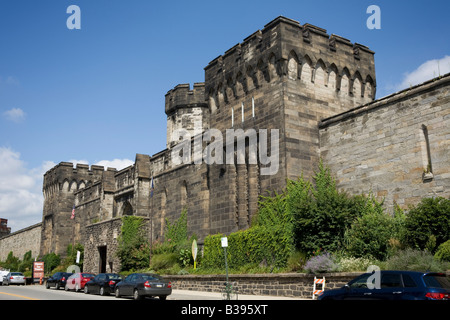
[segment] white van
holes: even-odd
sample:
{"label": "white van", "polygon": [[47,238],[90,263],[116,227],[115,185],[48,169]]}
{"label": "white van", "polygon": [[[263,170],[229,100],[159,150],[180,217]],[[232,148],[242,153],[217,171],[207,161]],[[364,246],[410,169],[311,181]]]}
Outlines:
{"label": "white van", "polygon": [[7,270],[0,270],[0,283],[3,284],[3,278],[11,271]]}

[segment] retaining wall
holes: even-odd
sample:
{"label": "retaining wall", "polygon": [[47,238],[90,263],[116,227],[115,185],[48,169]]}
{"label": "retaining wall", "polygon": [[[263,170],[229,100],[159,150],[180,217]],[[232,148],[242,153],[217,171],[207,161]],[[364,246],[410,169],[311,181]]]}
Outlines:
{"label": "retaining wall", "polygon": [[[229,275],[229,281],[233,283],[233,287],[238,290],[238,294],[255,295],[261,295],[285,297],[312,298],[314,275],[301,273],[291,273],[287,274],[261,274]],[[171,281],[174,289],[213,292],[223,292],[226,279],[226,275],[172,275],[165,277]],[[332,289],[341,287],[363,272],[352,272],[350,273],[341,273],[325,274],[315,275],[319,278],[325,277],[326,281],[326,289]],[[321,289],[320,285],[316,289]]]}

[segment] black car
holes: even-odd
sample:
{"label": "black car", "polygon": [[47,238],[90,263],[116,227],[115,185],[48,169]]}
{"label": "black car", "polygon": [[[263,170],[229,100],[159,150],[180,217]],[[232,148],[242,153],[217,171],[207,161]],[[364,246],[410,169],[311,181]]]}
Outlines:
{"label": "black car", "polygon": [[55,287],[55,289],[59,290],[61,287],[64,288],[66,284],[67,279],[72,275],[72,273],[62,272],[57,272],[49,278],[47,279],[46,284],[46,288],[48,289],[51,287]]}
{"label": "black car", "polygon": [[450,300],[450,283],[449,279],[444,273],[440,273],[405,271],[379,271],[374,273],[366,273],[359,276],[351,281],[343,287],[339,289],[326,290],[320,294],[318,300]]}
{"label": "black car", "polygon": [[138,300],[145,296],[149,297],[153,297],[158,296],[160,300],[166,300],[167,296],[172,293],[172,289],[171,282],[164,279],[160,276],[156,274],[146,273],[134,273],[129,275],[115,287],[115,296],[118,298],[122,296],[132,296],[136,300]]}
{"label": "black car", "polygon": [[91,293],[93,294],[108,295],[115,292],[115,288],[118,283],[122,281],[122,277],[118,274],[112,273],[101,273],[96,276],[91,280],[85,284],[84,293],[88,294]]}

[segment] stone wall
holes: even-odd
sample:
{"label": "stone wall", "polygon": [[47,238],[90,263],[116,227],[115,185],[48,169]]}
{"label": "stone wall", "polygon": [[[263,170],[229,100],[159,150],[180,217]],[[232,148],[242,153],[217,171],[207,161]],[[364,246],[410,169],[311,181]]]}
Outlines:
{"label": "stone wall", "polygon": [[33,258],[38,256],[40,251],[41,239],[41,225],[43,224],[39,223],[10,234],[4,237],[0,238],[0,261],[5,261],[10,251],[12,251],[14,256],[22,260],[25,253],[31,250]]}
{"label": "stone wall", "polygon": [[[263,295],[285,297],[289,297],[312,298],[314,275],[301,273],[294,273],[292,274],[258,274],[230,275],[229,280],[237,290],[238,294],[253,295]],[[219,293],[223,291],[226,280],[225,275],[173,275],[164,277],[172,282],[173,289],[202,291]],[[339,288],[362,273],[346,273],[324,274],[317,275],[318,278],[326,277],[325,289],[332,289]],[[316,289],[321,290],[320,284]]]}
{"label": "stone wall", "polygon": [[[83,271],[86,272],[98,273],[105,272],[119,272],[121,266],[120,261],[116,255],[118,244],[118,238],[121,232],[121,218],[116,218],[110,220],[97,223],[86,226],[82,234],[82,238],[84,246],[84,260]],[[105,250],[105,256],[101,257],[101,250]],[[101,265],[103,258],[104,268],[103,271]]]}
{"label": "stone wall", "polygon": [[405,209],[411,204],[417,204],[422,198],[440,196],[449,198],[450,191],[450,73],[445,76],[419,85],[322,121],[320,128],[321,155],[333,174],[337,178],[338,186],[351,194],[372,193],[380,199],[384,198],[386,206],[392,209],[395,202]]}

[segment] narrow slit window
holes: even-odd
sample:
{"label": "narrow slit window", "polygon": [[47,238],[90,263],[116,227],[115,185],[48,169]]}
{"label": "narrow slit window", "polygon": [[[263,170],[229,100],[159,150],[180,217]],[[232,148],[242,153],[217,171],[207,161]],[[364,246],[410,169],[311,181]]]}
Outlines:
{"label": "narrow slit window", "polygon": [[424,168],[425,173],[432,173],[433,170],[432,167],[431,155],[429,138],[427,126],[426,126],[422,124],[422,130],[424,137],[425,142],[426,160],[426,168]]}
{"label": "narrow slit window", "polygon": [[254,97],[252,97],[252,118],[255,118],[255,106]]}
{"label": "narrow slit window", "polygon": [[234,128],[234,108],[231,108],[231,127]]}

